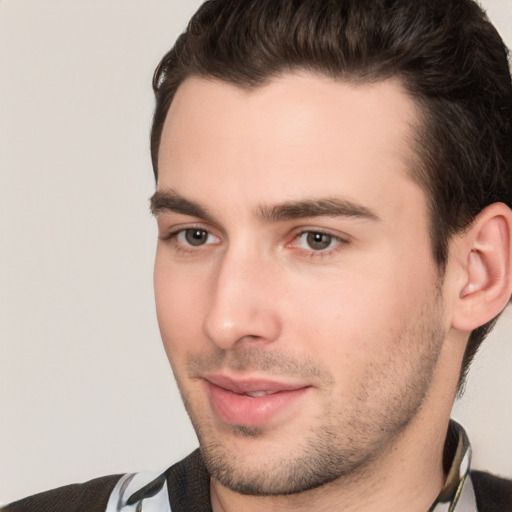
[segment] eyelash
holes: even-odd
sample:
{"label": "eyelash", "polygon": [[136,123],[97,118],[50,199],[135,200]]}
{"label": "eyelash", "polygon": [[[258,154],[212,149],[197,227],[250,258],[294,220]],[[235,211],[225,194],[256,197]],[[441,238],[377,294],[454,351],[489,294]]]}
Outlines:
{"label": "eyelash", "polygon": [[[188,230],[193,230],[205,232],[209,236],[213,236],[219,238],[209,230],[201,226],[196,226],[192,225],[192,226],[183,227],[172,231],[165,235],[158,237],[161,241],[170,243],[177,252],[188,254],[196,253],[202,246],[197,246],[197,248],[191,245],[187,245],[178,241],[179,234],[185,234]],[[212,245],[210,244],[204,244],[207,245]]]}
{"label": "eyelash", "polygon": [[[294,247],[298,250],[305,256],[312,258],[319,258],[326,257],[340,250],[345,246],[349,244],[349,240],[341,237],[330,232],[317,228],[311,229],[303,229],[298,232],[294,233],[291,242],[287,243],[286,247]],[[174,249],[180,253],[191,254],[195,253],[203,247],[207,245],[216,245],[214,244],[201,244],[197,246],[188,245],[179,241],[178,237],[190,230],[195,230],[204,232],[209,236],[220,238],[213,234],[210,230],[200,226],[186,226],[172,231],[165,235],[159,237],[162,241],[171,243]],[[334,246],[330,246],[324,249],[316,250],[312,248],[302,248],[297,246],[297,244],[303,236],[309,234],[326,236],[330,238],[330,244],[334,242]]]}
{"label": "eyelash", "polygon": [[322,258],[327,257],[337,252],[349,244],[349,240],[331,232],[317,228],[310,229],[303,229],[294,235],[291,244],[297,244],[303,236],[309,234],[326,236],[330,238],[330,243],[335,243],[335,245],[323,249],[315,250],[312,248],[303,248],[297,247],[306,257],[313,258]]}

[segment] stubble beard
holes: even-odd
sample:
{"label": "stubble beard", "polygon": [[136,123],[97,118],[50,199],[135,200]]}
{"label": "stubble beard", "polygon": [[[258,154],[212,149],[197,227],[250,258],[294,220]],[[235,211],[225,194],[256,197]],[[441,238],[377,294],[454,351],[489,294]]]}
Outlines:
{"label": "stubble beard", "polygon": [[[326,400],[322,422],[311,427],[289,452],[274,458],[268,447],[257,462],[246,461],[245,454],[234,452],[228,442],[223,442],[216,431],[216,427],[197,410],[178,381],[183,400],[199,440],[202,455],[211,477],[222,485],[236,492],[247,495],[266,496],[288,495],[313,489],[344,477],[352,481],[358,479],[400,435],[415,417],[427,396],[445,335],[440,326],[442,305],[437,296],[434,301],[425,306],[416,323],[405,327],[401,333],[395,350],[385,362],[370,368],[374,372],[358,386],[354,395],[354,405],[335,410],[335,399]],[[229,367],[236,369],[254,367],[263,370],[270,369],[279,375],[291,374],[295,368],[304,366],[317,375],[324,370],[310,362],[304,365],[289,359],[283,354],[269,354],[255,350],[236,354],[217,353],[209,356],[202,355],[191,358],[189,368],[219,365],[219,360],[229,361]],[[265,437],[265,428],[233,425],[229,427],[231,436],[257,442]],[[375,395],[375,390],[385,386],[388,378],[396,385],[389,388],[389,393]],[[400,370],[404,377],[396,384],[396,375]],[[412,346],[423,348],[411,354]],[[275,445],[276,453],[280,453],[280,445]],[[326,380],[333,379],[328,375],[324,375]]]}

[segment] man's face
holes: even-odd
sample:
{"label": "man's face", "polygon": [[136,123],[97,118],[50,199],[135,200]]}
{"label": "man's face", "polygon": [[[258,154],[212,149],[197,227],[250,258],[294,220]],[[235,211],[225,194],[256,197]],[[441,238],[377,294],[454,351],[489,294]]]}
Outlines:
{"label": "man's face", "polygon": [[161,141],[157,195],[153,198],[160,232],[155,265],[155,286],[158,318],[165,347],[209,469],[215,479],[238,492],[261,494],[289,493],[309,489],[348,473],[355,473],[385,454],[423,412],[446,329],[438,275],[431,256],[425,195],[409,175],[415,157],[410,143],[417,118],[414,105],[395,81],[355,86],[313,75],[288,74],[250,92],[223,82],[191,78],[180,86],[167,117]]}

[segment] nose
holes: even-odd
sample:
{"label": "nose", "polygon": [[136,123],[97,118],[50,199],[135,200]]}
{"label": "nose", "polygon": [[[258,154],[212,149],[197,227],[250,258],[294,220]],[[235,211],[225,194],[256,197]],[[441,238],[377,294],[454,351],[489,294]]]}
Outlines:
{"label": "nose", "polygon": [[212,283],[210,306],[204,320],[203,328],[206,335],[212,342],[220,348],[228,350],[243,344],[249,344],[260,347],[273,342],[279,338],[281,327],[279,311],[279,291],[278,280],[271,264],[254,254],[248,256],[245,250],[233,251],[228,250],[219,263]]}

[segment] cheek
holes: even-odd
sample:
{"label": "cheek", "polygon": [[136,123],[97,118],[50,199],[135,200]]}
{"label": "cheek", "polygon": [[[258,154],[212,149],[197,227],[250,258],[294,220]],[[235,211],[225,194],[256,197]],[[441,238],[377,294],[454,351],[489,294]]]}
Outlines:
{"label": "cheek", "polygon": [[324,293],[310,294],[307,299],[295,304],[292,313],[294,319],[289,322],[296,334],[292,339],[299,340],[306,345],[305,350],[312,354],[328,367],[335,379],[346,384],[359,379],[364,367],[381,358],[384,347],[383,335],[385,331],[394,330],[395,326],[390,324],[390,308],[373,307],[365,293],[360,289],[355,293],[337,288]]}
{"label": "cheek", "polygon": [[162,262],[157,255],[154,272],[154,284],[157,318],[164,346],[171,363],[193,347],[200,339],[201,327],[205,312],[204,304],[205,292],[202,285],[203,280],[191,276],[186,272],[176,270]]}
{"label": "cheek", "polygon": [[323,359],[337,378],[347,382],[354,379],[370,365],[377,365],[387,360],[391,353],[399,349],[398,344],[404,342],[402,335],[412,320],[420,315],[426,298],[432,295],[432,281],[423,274],[420,281],[414,269],[381,264],[365,266],[370,271],[344,272],[326,279],[317,280],[314,287],[310,282],[294,289],[293,297],[289,297],[288,326],[292,326],[294,333],[290,338],[302,340],[309,345],[306,350],[315,350],[316,357]]}

